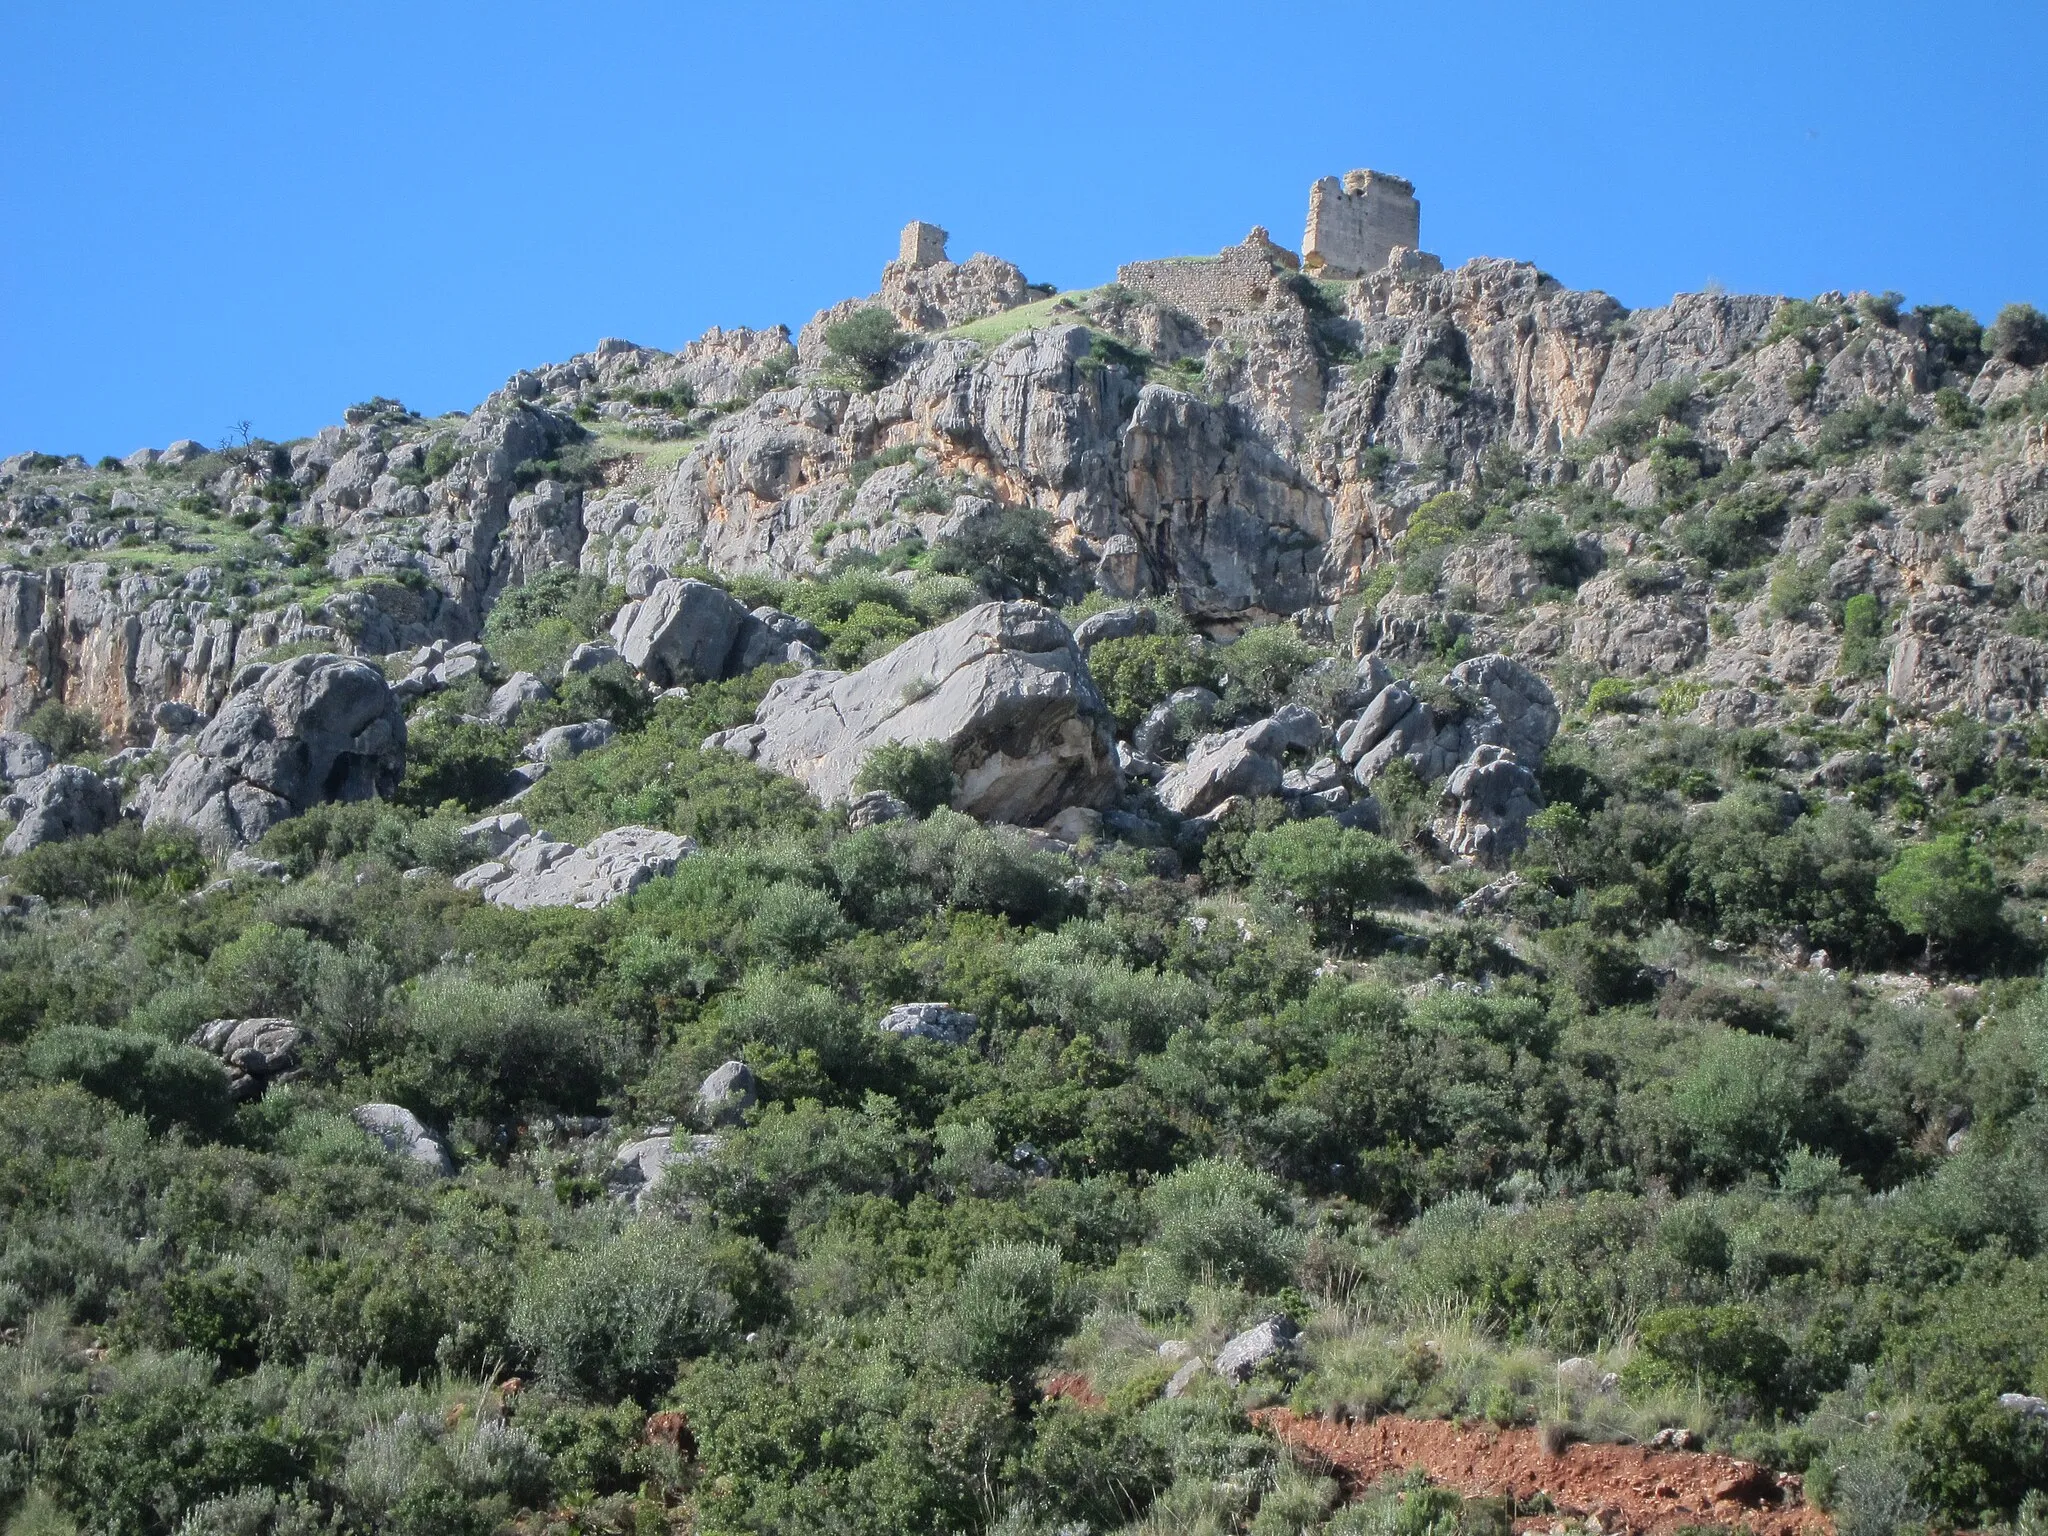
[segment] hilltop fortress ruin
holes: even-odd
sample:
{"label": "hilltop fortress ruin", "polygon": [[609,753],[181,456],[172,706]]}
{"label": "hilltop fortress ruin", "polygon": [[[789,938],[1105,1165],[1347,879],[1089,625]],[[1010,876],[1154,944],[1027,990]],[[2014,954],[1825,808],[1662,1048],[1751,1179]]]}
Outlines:
{"label": "hilltop fortress ruin", "polygon": [[1117,282],[1143,291],[1204,321],[1213,332],[1225,316],[1262,304],[1277,274],[1300,273],[1323,280],[1355,281],[1394,262],[1441,271],[1441,262],[1419,251],[1420,206],[1410,181],[1382,172],[1359,168],[1339,177],[1323,177],[1312,185],[1301,253],[1276,244],[1265,227],[1256,225],[1243,243],[1210,257],[1184,257],[1128,263],[1118,267]]}

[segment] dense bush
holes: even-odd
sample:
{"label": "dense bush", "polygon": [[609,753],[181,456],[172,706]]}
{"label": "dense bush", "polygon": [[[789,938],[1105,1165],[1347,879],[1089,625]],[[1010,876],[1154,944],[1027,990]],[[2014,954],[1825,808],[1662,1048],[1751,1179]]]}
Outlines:
{"label": "dense bush", "polygon": [[824,338],[832,365],[853,379],[864,389],[873,390],[886,381],[897,353],[905,339],[894,317],[885,309],[871,307],[859,310],[827,327]]}
{"label": "dense bush", "polygon": [[950,801],[955,787],[952,750],[943,740],[918,743],[884,742],[871,749],[861,764],[854,785],[860,791],[884,790],[906,803],[917,816],[927,816]]}

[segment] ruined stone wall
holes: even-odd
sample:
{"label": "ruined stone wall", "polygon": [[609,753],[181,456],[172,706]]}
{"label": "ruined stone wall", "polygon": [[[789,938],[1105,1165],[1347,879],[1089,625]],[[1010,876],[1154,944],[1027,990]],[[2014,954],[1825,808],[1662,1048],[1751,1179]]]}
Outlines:
{"label": "ruined stone wall", "polygon": [[1260,228],[1243,243],[1212,257],[1175,258],[1124,264],[1118,268],[1117,282],[1204,321],[1212,330],[1226,317],[1255,310],[1263,305],[1272,286],[1294,260],[1292,253],[1273,245]]}
{"label": "ruined stone wall", "polygon": [[901,231],[898,261],[916,269],[947,263],[948,232],[937,226],[920,220],[913,220]]}
{"label": "ruined stone wall", "polygon": [[1419,207],[1412,184],[1401,178],[1368,170],[1353,170],[1342,179],[1326,176],[1313,185],[1303,246],[1304,265],[1310,272],[1333,278],[1354,278],[1380,269],[1395,246],[1419,250]]}

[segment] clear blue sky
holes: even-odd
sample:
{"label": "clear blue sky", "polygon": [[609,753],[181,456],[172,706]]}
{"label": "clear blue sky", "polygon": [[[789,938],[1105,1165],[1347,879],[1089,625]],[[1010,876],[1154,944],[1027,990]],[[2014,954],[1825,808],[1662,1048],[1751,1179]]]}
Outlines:
{"label": "clear blue sky", "polygon": [[2048,5],[2012,3],[1428,3],[844,4],[264,0],[239,4],[11,0],[0,16],[0,451],[119,452],[188,435],[212,443],[242,418],[275,439],[308,433],[375,392],[430,412],[470,406],[517,368],[569,357],[607,334],[672,348],[713,324],[799,324],[828,301],[872,290],[902,222],[920,216],[951,229],[955,256],[987,249],[1064,288],[1106,281],[1122,259],[1217,250],[1258,222],[1295,244],[1312,178],[1359,165],[1397,171],[1418,183],[1425,244],[1453,263],[1478,254],[1520,257],[1639,307],[1715,280],[1733,290],[1894,289],[1988,314],[2016,298],[2048,305]]}

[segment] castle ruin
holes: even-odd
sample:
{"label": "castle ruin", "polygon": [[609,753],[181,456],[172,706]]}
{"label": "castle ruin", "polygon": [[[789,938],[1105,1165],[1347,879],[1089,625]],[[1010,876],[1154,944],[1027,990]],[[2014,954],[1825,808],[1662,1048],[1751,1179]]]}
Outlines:
{"label": "castle ruin", "polygon": [[[1419,252],[1419,205],[1410,181],[1372,170],[1353,170],[1342,177],[1321,178],[1311,188],[1304,247],[1300,256],[1274,243],[1263,227],[1254,228],[1247,240],[1214,256],[1173,258],[1125,264],[1118,269],[1118,281],[1201,320],[1212,334],[1219,332],[1226,317],[1262,306],[1275,283],[1298,271],[1322,280],[1355,280],[1384,269],[1399,251],[1403,273],[1442,270],[1435,258]],[[905,252],[909,251],[910,231],[905,230]]]}
{"label": "castle ruin", "polygon": [[1341,178],[1323,177],[1312,186],[1302,253],[1303,268],[1313,275],[1335,279],[1353,279],[1381,269],[1396,246],[1419,251],[1419,205],[1411,181],[1381,172],[1359,168]]}
{"label": "castle ruin", "polygon": [[948,232],[933,224],[920,220],[913,220],[904,227],[900,237],[898,261],[912,268],[926,268],[948,263],[947,248]]}

